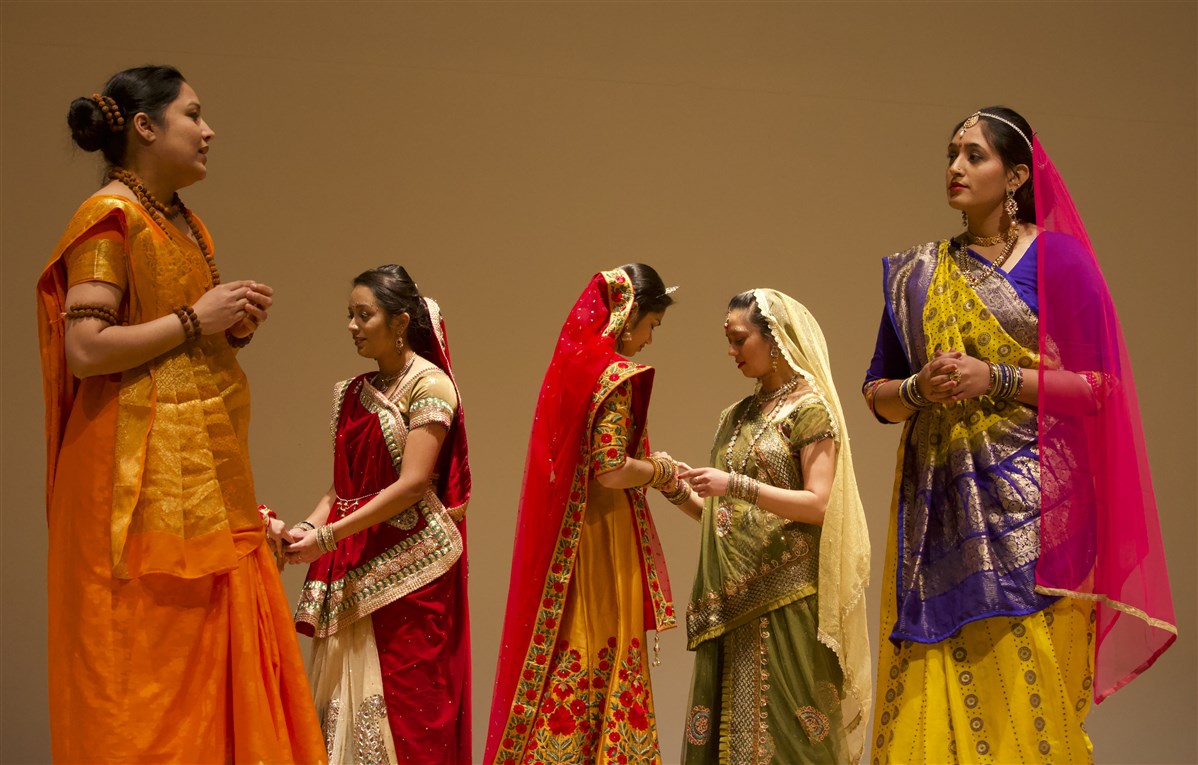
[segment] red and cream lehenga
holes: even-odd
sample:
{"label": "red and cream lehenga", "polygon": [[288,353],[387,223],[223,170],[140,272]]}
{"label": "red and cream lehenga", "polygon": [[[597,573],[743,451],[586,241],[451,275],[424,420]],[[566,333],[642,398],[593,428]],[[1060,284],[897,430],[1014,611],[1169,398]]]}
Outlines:
{"label": "red and cream lehenga", "polygon": [[[48,524],[49,684],[52,753],[56,762],[187,763],[313,763],[325,760],[298,644],[291,632],[288,603],[258,515],[248,454],[249,394],[247,381],[224,334],[204,335],[121,373],[76,379],[66,367],[64,309],[68,287],[85,282],[106,282],[122,292],[119,316],[130,324],[149,322],[195,301],[213,286],[212,275],[198,246],[172,226],[162,229],[140,205],[116,195],[90,197],[77,211],[38,282],[38,322],[46,407]],[[199,224],[199,233],[213,249],[207,231]]]}
{"label": "red and cream lehenga", "polygon": [[484,762],[502,765],[541,763],[660,763],[644,630],[676,627],[664,562],[643,489],[607,489],[594,476],[622,467],[626,459],[649,456],[645,425],[654,370],[625,360],[615,349],[635,299],[627,273],[615,270],[597,274],[577,301],[562,330],[540,394],[531,435],[515,543],[511,581]]}
{"label": "red and cream lehenga", "polygon": [[330,762],[465,765],[471,762],[470,669],[465,517],[470,490],[470,475],[463,418],[437,305],[426,300],[439,343],[430,360],[419,356],[390,398],[371,384],[372,374],[364,374],[336,385],[333,414],[335,502],[327,522],[348,516],[399,478],[408,434],[417,428],[439,425],[448,429],[431,485],[421,500],[381,523],[349,537],[311,564],[295,617],[297,630],[314,638],[311,681]]}

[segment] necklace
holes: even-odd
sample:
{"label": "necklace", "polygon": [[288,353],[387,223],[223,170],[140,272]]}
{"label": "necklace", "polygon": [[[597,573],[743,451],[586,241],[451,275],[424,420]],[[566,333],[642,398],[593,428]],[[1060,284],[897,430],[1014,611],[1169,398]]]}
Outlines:
{"label": "necklace", "polygon": [[1005,235],[983,236],[976,235],[967,230],[966,234],[969,240],[970,244],[980,246],[993,246],[1005,242]]}
{"label": "necklace", "polygon": [[382,376],[381,373],[377,374],[373,384],[376,389],[382,392],[386,392],[393,384],[405,376],[412,367],[416,358],[416,354],[413,354],[403,368],[395,374],[390,376]]}
{"label": "necklace", "polygon": [[[779,398],[793,391],[799,384],[801,377],[796,374],[793,378],[775,390],[765,395],[760,393],[755,394],[753,401],[744,411],[732,430],[731,436],[725,451],[725,462],[730,471],[742,474],[757,443],[763,436],[770,424],[770,418],[763,413],[761,405]],[[742,427],[754,410],[762,415],[762,425],[752,437],[739,466],[733,470],[733,451]]]}
{"label": "necklace", "polygon": [[1005,236],[1006,243],[1000,255],[979,272],[975,272],[970,258],[966,252],[966,237],[958,237],[954,241],[958,244],[958,248],[952,251],[958,266],[966,282],[971,288],[979,285],[993,274],[1011,255],[1018,240],[1018,229],[1013,224]]}
{"label": "necklace", "polygon": [[765,403],[778,398],[792,391],[797,387],[801,377],[797,374],[773,391],[766,393],[763,391],[759,391],[754,395],[759,403]]}
{"label": "necklace", "polygon": [[121,167],[113,167],[108,174],[108,178],[119,182],[129,188],[163,231],[168,232],[168,219],[177,212],[182,214],[193,237],[204,258],[209,270],[213,286],[220,285],[220,276],[213,256],[195,218],[176,193],[170,206],[165,205],[151,194],[142,181],[135,174]]}

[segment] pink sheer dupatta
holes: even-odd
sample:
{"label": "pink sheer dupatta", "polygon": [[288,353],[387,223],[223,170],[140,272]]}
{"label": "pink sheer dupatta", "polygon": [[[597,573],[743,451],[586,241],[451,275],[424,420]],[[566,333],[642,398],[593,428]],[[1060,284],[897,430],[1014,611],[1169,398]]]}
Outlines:
{"label": "pink sheer dupatta", "polygon": [[[1033,179],[1040,236],[1038,267],[1039,336],[1041,352],[1039,418],[1042,493],[1041,554],[1036,573],[1038,591],[1096,601],[1097,617],[1094,698],[1098,703],[1148,668],[1176,639],[1175,617],[1132,369],[1115,308],[1083,224],[1064,183],[1038,139],[1033,140]],[[1079,394],[1078,376],[1087,383],[1093,396]]]}

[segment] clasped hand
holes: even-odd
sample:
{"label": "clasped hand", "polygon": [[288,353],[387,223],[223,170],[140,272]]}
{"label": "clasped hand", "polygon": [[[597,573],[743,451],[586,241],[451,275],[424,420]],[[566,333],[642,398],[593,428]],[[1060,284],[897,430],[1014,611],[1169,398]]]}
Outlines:
{"label": "clasped hand", "polygon": [[937,351],[932,358],[917,374],[917,383],[921,392],[926,398],[934,403],[947,404],[981,396],[987,393],[990,387],[990,368],[987,363],[960,351],[950,349],[945,351]]}

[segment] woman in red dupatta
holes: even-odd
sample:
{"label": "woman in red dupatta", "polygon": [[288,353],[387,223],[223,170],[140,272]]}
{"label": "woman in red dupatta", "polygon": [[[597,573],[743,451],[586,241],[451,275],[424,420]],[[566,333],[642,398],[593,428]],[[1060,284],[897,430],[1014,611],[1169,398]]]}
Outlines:
{"label": "woman in red dupatta", "polygon": [[655,271],[640,263],[597,274],[579,298],[564,325],[542,386],[531,435],[517,527],[510,588],[484,762],[497,765],[536,763],[655,763],[660,761],[644,637],[647,627],[659,631],[676,626],[664,561],[645,498],[645,486],[668,489],[676,486],[676,465],[663,455],[650,456],[645,426],[654,370],[627,360],[649,343],[672,299]]}
{"label": "woman in red dupatta", "polygon": [[471,762],[470,672],[465,515],[471,484],[463,415],[452,371],[444,327],[437,303],[422,297],[403,267],[388,265],[358,275],[351,292],[349,329],[360,355],[376,360],[380,368],[335,385],[333,415],[334,483],[310,515],[293,529],[288,561],[311,563],[296,615],[297,630],[314,638],[311,682],[331,763],[465,764]]}

